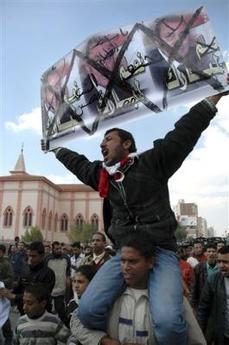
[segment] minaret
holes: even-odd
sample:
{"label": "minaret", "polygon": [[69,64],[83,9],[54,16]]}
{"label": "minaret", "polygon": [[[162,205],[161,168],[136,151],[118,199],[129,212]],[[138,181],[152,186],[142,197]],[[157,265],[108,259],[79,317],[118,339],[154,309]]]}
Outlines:
{"label": "minaret", "polygon": [[21,152],[17,160],[14,170],[13,170],[9,172],[13,175],[18,174],[27,174],[26,170],[25,169],[25,163],[23,151],[23,147],[24,145],[22,144]]}

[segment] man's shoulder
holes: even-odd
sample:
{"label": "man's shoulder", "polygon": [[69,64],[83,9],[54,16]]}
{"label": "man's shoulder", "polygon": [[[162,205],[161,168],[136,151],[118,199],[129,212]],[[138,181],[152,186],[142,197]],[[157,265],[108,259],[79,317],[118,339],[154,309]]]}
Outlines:
{"label": "man's shoulder", "polygon": [[197,272],[199,273],[205,271],[207,271],[207,262],[200,262],[195,266],[194,270],[196,274]]}
{"label": "man's shoulder", "polygon": [[80,266],[83,265],[87,265],[92,263],[93,259],[93,254],[89,254],[91,255],[86,256],[83,258],[82,259],[80,262]]}
{"label": "man's shoulder", "polygon": [[221,272],[219,271],[217,272],[215,272],[211,274],[208,278],[208,281],[210,285],[214,285],[220,283],[222,283],[224,280],[224,278]]}
{"label": "man's shoulder", "polygon": [[42,269],[42,270],[44,273],[44,275],[49,277],[54,276],[55,278],[55,274],[53,270],[49,267],[45,265],[44,266]]}
{"label": "man's shoulder", "polygon": [[9,260],[9,258],[5,257],[3,257],[0,261],[0,267],[6,266],[4,267],[8,266],[11,266],[11,264]]}
{"label": "man's shoulder", "polygon": [[69,264],[70,262],[70,257],[66,254],[65,253],[63,254],[59,257],[57,258],[52,254],[50,254],[46,256],[45,261],[47,264],[50,261],[64,260],[68,262]]}
{"label": "man's shoulder", "polygon": [[50,322],[55,324],[58,325],[62,322],[61,321],[58,316],[47,311],[46,310],[42,317],[42,321],[45,322]]}

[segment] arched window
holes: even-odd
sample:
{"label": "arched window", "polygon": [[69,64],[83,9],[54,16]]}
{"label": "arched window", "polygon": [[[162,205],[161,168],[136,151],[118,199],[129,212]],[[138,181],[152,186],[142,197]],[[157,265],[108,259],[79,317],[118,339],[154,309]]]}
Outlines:
{"label": "arched window", "polygon": [[28,227],[32,226],[33,213],[31,207],[28,206],[25,210],[23,216],[24,216],[23,219],[23,225],[24,227]]}
{"label": "arched window", "polygon": [[91,218],[92,230],[94,231],[98,231],[98,216],[95,214],[93,214]]}
{"label": "arched window", "polygon": [[54,231],[56,232],[57,231],[58,221],[58,216],[56,212],[54,220]]}
{"label": "arched window", "polygon": [[8,206],[5,211],[4,213],[3,224],[4,227],[10,227],[12,226],[13,216],[13,211],[11,207],[9,206]]}
{"label": "arched window", "polygon": [[48,230],[51,231],[52,231],[52,211],[49,212],[48,223]]}
{"label": "arched window", "polygon": [[80,214],[79,213],[76,217],[76,227],[78,230],[82,230],[83,228],[84,220],[82,215]]}
{"label": "arched window", "polygon": [[46,219],[46,210],[44,207],[42,214],[42,229],[45,229]]}
{"label": "arched window", "polygon": [[68,218],[66,214],[64,214],[61,216],[60,223],[60,231],[64,232],[68,230]]}

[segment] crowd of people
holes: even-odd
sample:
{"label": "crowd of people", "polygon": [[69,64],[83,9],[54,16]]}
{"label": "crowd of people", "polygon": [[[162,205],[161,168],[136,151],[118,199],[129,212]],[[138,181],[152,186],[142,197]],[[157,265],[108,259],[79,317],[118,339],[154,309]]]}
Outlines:
{"label": "crowd of people", "polygon": [[[154,331],[150,324],[149,298],[147,290],[149,275],[155,265],[155,249],[147,236],[143,237],[137,233],[123,239],[121,243],[121,270],[126,285],[110,310],[105,332],[100,329],[91,329],[84,326],[79,318],[78,312],[81,296],[102,266],[117,253],[111,245],[107,245],[106,236],[101,232],[97,232],[92,235],[90,243],[84,244],[77,242],[66,244],[55,241],[51,244],[35,241],[27,245],[21,241],[10,245],[7,253],[5,244],[0,244],[0,281],[5,284],[0,290],[1,299],[10,301],[10,306],[2,304],[2,311],[8,307],[8,314],[2,313],[0,317],[4,345],[14,344],[23,345],[32,344],[47,345],[51,344],[86,345],[109,344],[114,345],[131,343],[126,341],[129,333],[136,333],[134,344],[156,344]],[[224,242],[214,243],[210,239],[206,245],[200,241],[178,247],[177,253],[183,280],[183,314],[188,326],[188,333],[187,344],[200,345],[226,344],[229,329],[228,296],[229,264],[229,246]],[[17,308],[18,318],[15,330],[11,325],[9,309]]]}

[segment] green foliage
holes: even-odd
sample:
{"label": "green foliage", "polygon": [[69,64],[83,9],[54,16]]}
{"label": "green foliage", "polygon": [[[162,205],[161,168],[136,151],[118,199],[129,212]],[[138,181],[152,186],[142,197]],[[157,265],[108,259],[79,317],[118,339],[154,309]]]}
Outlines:
{"label": "green foliage", "polygon": [[187,237],[187,233],[185,228],[180,226],[179,224],[175,232],[175,236],[178,242],[185,240]]}
{"label": "green foliage", "polygon": [[68,237],[71,243],[77,241],[81,242],[82,243],[87,243],[91,240],[92,236],[92,234],[97,230],[93,229],[93,228],[92,224],[88,223],[83,223],[82,227],[80,228],[76,226],[72,228],[71,228],[70,232],[66,234]]}
{"label": "green foliage", "polygon": [[26,229],[25,233],[21,237],[22,241],[26,243],[30,243],[36,241],[43,241],[43,236],[41,231],[38,227],[34,226],[29,229]]}

